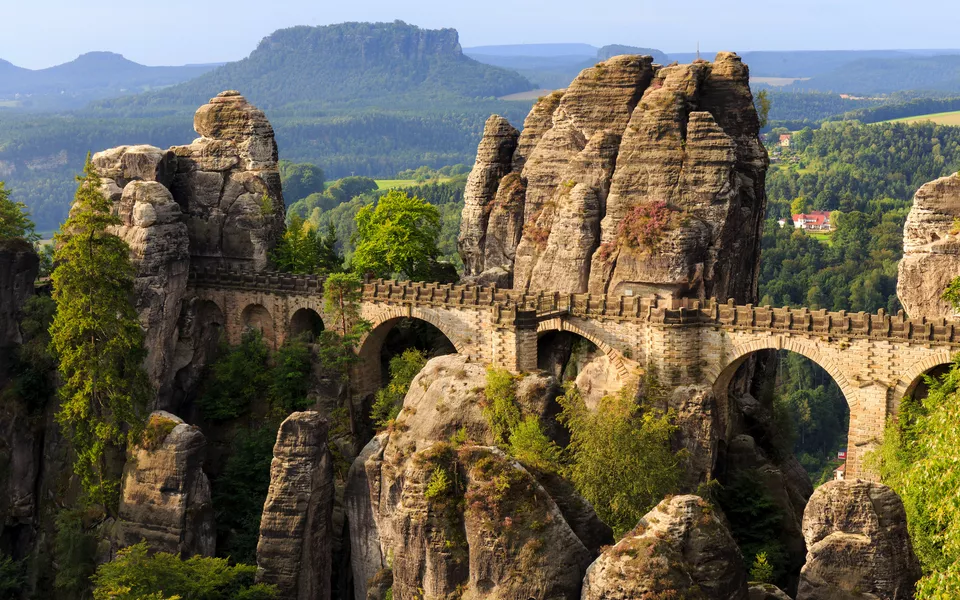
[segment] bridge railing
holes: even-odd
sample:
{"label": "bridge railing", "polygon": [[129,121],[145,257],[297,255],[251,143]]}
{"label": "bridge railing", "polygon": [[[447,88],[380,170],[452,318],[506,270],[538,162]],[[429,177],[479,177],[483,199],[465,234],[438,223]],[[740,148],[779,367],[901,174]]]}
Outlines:
{"label": "bridge railing", "polygon": [[[570,314],[586,318],[647,322],[664,326],[709,326],[811,333],[843,337],[868,337],[917,342],[960,344],[960,322],[943,319],[908,319],[902,311],[892,316],[881,309],[877,314],[838,312],[801,308],[737,305],[731,300],[721,304],[715,299],[666,298],[523,291],[465,284],[446,284],[375,279],[363,283],[364,301],[442,306],[487,307],[493,310],[495,322],[505,325],[536,316],[541,319],[561,314]],[[199,286],[262,291],[267,293],[322,294],[324,278],[320,276],[262,272],[250,272],[208,268],[190,270],[190,283]]]}

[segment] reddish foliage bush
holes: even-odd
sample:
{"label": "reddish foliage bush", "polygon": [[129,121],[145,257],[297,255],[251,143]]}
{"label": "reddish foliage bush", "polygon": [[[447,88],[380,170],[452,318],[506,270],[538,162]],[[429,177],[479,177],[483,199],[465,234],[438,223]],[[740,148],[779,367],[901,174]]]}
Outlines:
{"label": "reddish foliage bush", "polygon": [[628,246],[648,250],[652,252],[657,250],[662,239],[669,226],[671,216],[673,212],[663,200],[649,204],[641,204],[633,207],[620,223],[618,231],[620,239]]}

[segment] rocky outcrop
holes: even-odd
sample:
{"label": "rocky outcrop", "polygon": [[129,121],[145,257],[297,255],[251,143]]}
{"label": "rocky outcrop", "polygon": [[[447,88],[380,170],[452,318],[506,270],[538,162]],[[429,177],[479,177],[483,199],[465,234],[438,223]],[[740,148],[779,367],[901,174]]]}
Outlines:
{"label": "rocky outcrop", "polygon": [[914,585],[921,575],[919,563],[914,553],[907,529],[906,514],[900,498],[889,488],[881,484],[857,480],[829,482],[817,488],[806,507],[803,520],[803,532],[808,551],[806,564],[802,568],[797,600],[869,599],[894,600],[913,597]]}
{"label": "rocky outcrop", "polygon": [[[653,65],[650,57],[618,56],[583,71],[566,90],[541,99],[534,107],[517,142],[510,173],[502,174],[503,132],[509,127],[500,117],[492,118],[480,146],[484,152],[470,178],[486,184],[473,187],[461,226],[461,248],[465,265],[465,280],[506,284],[522,289],[609,294],[650,294],[732,298],[741,303],[755,300],[761,224],[765,208],[766,153],[759,139],[759,120],[753,106],[747,67],[733,53],[720,53],[714,61],[664,67]],[[500,186],[494,188],[490,165],[495,164]]]}
{"label": "rocky outcrop", "polygon": [[[525,469],[492,446],[493,437],[482,411],[486,375],[484,367],[455,354],[432,359],[413,381],[393,430],[378,435],[364,450],[351,469],[346,496],[354,571],[355,599],[365,599],[378,571],[391,566],[394,597],[447,597],[461,589],[465,598],[578,598],[583,573],[600,546],[610,541],[609,533],[586,502],[561,482]],[[516,383],[516,400],[526,414],[546,415],[559,389],[552,377],[531,373]]]}
{"label": "rocky outcrop", "polygon": [[332,556],[331,551],[334,494],[333,463],[327,444],[328,424],[319,413],[310,411],[291,414],[280,426],[271,467],[271,483],[263,511],[257,548],[257,581],[275,585],[278,590],[278,598],[294,600],[325,600],[331,597]]}
{"label": "rocky outcrop", "polygon": [[774,585],[770,584],[758,583],[751,582],[748,595],[749,600],[793,600],[786,593]]}
{"label": "rocky outcrop", "polygon": [[957,317],[958,313],[941,295],[953,279],[960,276],[960,233],[955,222],[960,216],[960,173],[925,184],[917,192],[904,227],[904,254],[899,264],[897,294],[908,315],[912,318],[926,317],[930,319]]}
{"label": "rocky outcrop", "polygon": [[[167,188],[158,181],[134,180],[123,187],[117,206],[122,223],[114,232],[130,245],[131,258],[137,271],[134,297],[141,324],[145,333],[144,343],[148,353],[145,364],[148,375],[159,396],[166,398],[169,394],[177,333],[177,323],[187,285],[189,266],[189,239],[180,208]],[[144,157],[159,158],[158,164],[163,165],[169,155],[157,153],[149,154],[145,147],[139,147],[138,159],[132,163],[144,168],[150,162]],[[146,174],[164,170],[170,167],[156,166],[137,173]],[[130,152],[120,154],[119,163],[123,164]]]}
{"label": "rocky outcrop", "polygon": [[141,445],[132,450],[124,467],[118,525],[118,545],[124,547],[146,540],[152,550],[180,554],[185,557],[195,555],[214,556],[216,537],[209,481],[203,470],[206,441],[199,428],[184,423],[179,417],[159,410],[151,415]]}
{"label": "rocky outcrop", "polygon": [[144,366],[157,392],[156,407],[176,409],[177,384],[194,383],[205,362],[205,336],[209,323],[193,323],[200,306],[185,295],[189,268],[219,267],[259,270],[269,267],[269,252],[282,234],[284,226],[284,208],[273,129],[263,113],[234,91],[222,92],[197,111],[193,124],[200,137],[190,144],[163,150],[148,145],[122,146],[97,153],[91,160],[103,180],[103,192],[111,199],[123,223],[114,232],[129,243],[137,274],[135,299],[149,352]]}
{"label": "rocky outcrop", "polygon": [[[19,327],[22,307],[34,293],[34,284],[39,268],[39,257],[31,245],[23,240],[16,239],[0,242],[0,352],[9,347],[20,343],[22,339]],[[0,384],[3,380],[2,365],[0,367]]]}
{"label": "rocky outcrop", "polygon": [[713,508],[699,496],[685,495],[666,499],[641,519],[637,527],[612,547],[607,549],[589,568],[582,589],[582,600],[634,600],[640,598],[700,598],[704,600],[748,600],[747,577],[739,549]]}

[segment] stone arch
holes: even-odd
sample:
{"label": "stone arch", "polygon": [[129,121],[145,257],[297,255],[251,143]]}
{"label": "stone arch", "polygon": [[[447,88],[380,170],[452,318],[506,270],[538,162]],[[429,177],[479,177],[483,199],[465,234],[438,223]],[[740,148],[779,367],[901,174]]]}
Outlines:
{"label": "stone arch", "polygon": [[720,362],[707,368],[705,374],[708,382],[711,382],[715,392],[725,394],[736,372],[749,356],[761,350],[787,350],[804,356],[824,369],[836,382],[851,409],[856,398],[855,389],[838,365],[830,358],[822,354],[814,341],[797,338],[784,338],[780,336],[764,336],[736,346],[723,357]]}
{"label": "stone arch", "polygon": [[901,399],[912,394],[922,379],[923,375],[940,366],[947,365],[953,361],[954,355],[952,349],[943,349],[912,364],[903,372],[894,388],[892,400],[894,404],[891,408],[894,415]]}
{"label": "stone arch", "polygon": [[243,310],[240,317],[241,325],[241,330],[251,329],[257,329],[262,333],[264,341],[269,348],[276,349],[276,333],[273,317],[269,310],[261,304],[257,303],[253,303],[246,306]]}
{"label": "stone arch", "polygon": [[290,319],[288,329],[290,338],[304,334],[309,334],[315,338],[325,327],[322,317],[316,310],[308,307],[296,309]]}
{"label": "stone arch", "polygon": [[539,323],[537,331],[538,337],[551,331],[562,331],[575,334],[591,342],[607,356],[616,369],[618,377],[622,383],[626,380],[629,374],[629,369],[623,355],[609,344],[595,335],[562,318],[554,318]]}

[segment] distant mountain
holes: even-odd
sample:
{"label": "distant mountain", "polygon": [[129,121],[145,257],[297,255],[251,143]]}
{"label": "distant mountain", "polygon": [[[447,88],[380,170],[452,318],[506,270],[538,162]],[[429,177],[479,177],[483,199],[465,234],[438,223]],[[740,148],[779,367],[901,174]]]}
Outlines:
{"label": "distant mountain", "polygon": [[464,55],[459,44],[457,31],[453,29],[427,30],[398,21],[391,23],[347,23],[317,27],[302,26],[279,30],[269,36],[245,59],[224,65],[188,82],[152,94],[100,103],[104,107],[184,106],[194,108],[224,89],[239,89],[250,101],[264,109],[292,106],[303,107],[373,106],[392,107],[405,101],[414,107],[466,99],[497,97],[533,89],[533,84],[515,72],[480,63]]}
{"label": "distant mountain", "polygon": [[905,90],[936,92],[960,93],[960,55],[948,55],[946,56],[911,56],[906,58],[866,59],[854,61],[806,81],[798,82],[790,87],[794,89],[825,91],[858,95],[867,95],[888,94]]}
{"label": "distant mountain", "polygon": [[[796,78],[817,77],[860,61],[871,61],[891,59],[900,59],[923,56],[956,54],[960,53],[953,50],[864,50],[840,51],[829,50],[825,51],[750,51],[739,53],[743,60],[750,68],[751,77],[771,77]],[[685,63],[693,61],[698,55],[694,52],[682,53],[670,52],[670,59]],[[717,53],[704,51],[699,54],[709,60]],[[898,89],[910,89],[902,87]]]}
{"label": "distant mountain", "polygon": [[614,44],[602,47],[597,51],[596,60],[606,60],[614,56],[629,54],[649,55],[653,57],[655,63],[666,65],[676,60],[657,49]]}
{"label": "distant mountain", "polygon": [[18,100],[26,107],[58,109],[76,107],[93,100],[142,92],[183,82],[198,76],[213,69],[213,65],[197,65],[174,67],[149,67],[131,61],[118,54],[107,52],[91,52],[80,56],[73,61],[41,70],[23,69],[0,59],[0,100]]}
{"label": "distant mountain", "polygon": [[558,57],[581,56],[588,57],[596,55],[598,48],[589,44],[575,43],[548,43],[546,44],[523,44],[479,46],[464,48],[464,52],[468,55],[480,54],[486,56],[515,56],[538,57]]}
{"label": "distant mountain", "polygon": [[[622,54],[641,54],[653,56],[656,63],[667,64],[672,61],[667,55],[656,49],[619,45],[610,45],[598,48],[584,44],[530,44],[524,45],[476,47],[465,50],[466,54],[477,61],[490,65],[511,69],[530,80],[539,88],[552,89],[565,88],[582,70],[610,57]],[[560,52],[562,49],[568,54],[555,54],[550,51]]]}

